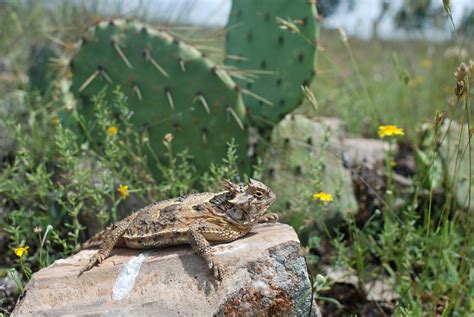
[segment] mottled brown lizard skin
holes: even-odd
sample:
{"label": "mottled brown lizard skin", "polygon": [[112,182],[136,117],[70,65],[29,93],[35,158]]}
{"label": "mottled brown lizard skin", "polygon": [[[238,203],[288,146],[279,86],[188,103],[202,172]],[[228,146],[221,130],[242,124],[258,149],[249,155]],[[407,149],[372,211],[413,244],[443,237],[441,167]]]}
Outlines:
{"label": "mottled brown lizard skin", "polygon": [[221,280],[225,271],[213,252],[210,244],[233,241],[242,237],[248,233],[256,223],[269,222],[274,222],[278,220],[278,215],[271,213],[265,213],[277,197],[266,185],[258,181],[250,179],[249,183],[245,186],[239,186],[224,179],[223,184],[225,191],[217,193],[200,193],[157,202],[140,209],[121,221],[110,226],[85,243],[84,247],[100,246],[98,252],[92,256],[88,264],[80,271],[79,275],[91,269],[109,256],[113,248],[117,246],[124,246],[135,249],[143,249],[182,244],[190,244],[195,252],[205,260],[216,279]]}

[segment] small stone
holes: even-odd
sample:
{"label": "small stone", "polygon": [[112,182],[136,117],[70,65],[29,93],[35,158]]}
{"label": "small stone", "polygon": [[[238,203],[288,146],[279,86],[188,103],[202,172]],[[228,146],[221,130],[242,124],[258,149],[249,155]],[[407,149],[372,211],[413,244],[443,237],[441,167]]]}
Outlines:
{"label": "small stone", "polygon": [[[375,139],[353,138],[345,138],[342,143],[343,143],[344,154],[347,155],[352,164],[363,164],[369,168],[374,168],[379,162],[383,162],[385,159],[385,155],[389,148],[389,143],[387,142]],[[396,152],[395,146],[393,151]]]}

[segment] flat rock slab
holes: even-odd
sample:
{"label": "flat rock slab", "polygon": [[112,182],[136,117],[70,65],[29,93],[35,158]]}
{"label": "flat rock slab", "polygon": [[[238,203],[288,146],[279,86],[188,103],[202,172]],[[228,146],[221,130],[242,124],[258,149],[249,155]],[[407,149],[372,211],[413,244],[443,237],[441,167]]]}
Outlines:
{"label": "flat rock slab", "polygon": [[79,270],[96,250],[84,250],[64,260],[60,260],[34,274],[21,301],[17,305],[12,316],[93,316],[243,316],[264,315],[320,316],[319,310],[311,299],[311,288],[304,259],[299,254],[300,243],[296,234],[290,226],[282,224],[258,225],[245,237],[230,243],[216,245],[212,247],[227,270],[223,281],[217,284],[204,262],[189,246],[174,247],[144,251],[127,249],[117,249],[99,266],[77,277]]}

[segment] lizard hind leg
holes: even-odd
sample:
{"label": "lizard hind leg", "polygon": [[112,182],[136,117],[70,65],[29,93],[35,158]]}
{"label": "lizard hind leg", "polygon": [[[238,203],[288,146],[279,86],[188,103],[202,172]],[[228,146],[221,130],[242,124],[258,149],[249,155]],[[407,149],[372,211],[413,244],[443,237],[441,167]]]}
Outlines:
{"label": "lizard hind leg", "polygon": [[129,221],[120,221],[115,227],[108,231],[103,240],[97,253],[92,256],[89,260],[89,263],[82,268],[78,275],[79,277],[83,273],[93,268],[96,264],[100,264],[103,260],[109,256],[112,250],[116,245],[120,245],[123,239],[121,238],[126,231],[130,223]]}

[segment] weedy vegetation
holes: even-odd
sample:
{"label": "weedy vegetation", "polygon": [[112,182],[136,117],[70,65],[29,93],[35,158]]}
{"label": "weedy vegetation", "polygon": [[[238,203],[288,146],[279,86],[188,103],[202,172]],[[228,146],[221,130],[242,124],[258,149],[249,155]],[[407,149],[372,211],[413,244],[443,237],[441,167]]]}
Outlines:
{"label": "weedy vegetation", "polygon": [[[472,117],[474,113],[471,84],[474,74],[473,45],[453,27],[453,41],[438,44],[419,41],[361,41],[347,37],[343,31],[322,30],[318,45],[319,53],[315,79],[310,87],[302,88],[307,99],[293,112],[315,120],[328,116],[340,118],[348,135],[380,138],[389,143],[389,149],[378,174],[385,184],[381,190],[372,188],[369,180],[366,185],[368,192],[379,200],[377,205],[354,213],[335,223],[320,222],[325,214],[340,207],[345,196],[336,188],[329,191],[324,179],[325,165],[324,158],[308,153],[309,179],[288,205],[282,204],[277,212],[298,232],[313,280],[313,297],[326,315],[466,316],[474,313],[474,250],[472,186]],[[76,252],[82,242],[106,225],[149,202],[202,190],[216,190],[222,177],[235,181],[268,176],[264,155],[257,159],[250,175],[239,172],[239,144],[229,141],[226,153],[204,173],[193,165],[193,153],[181,148],[176,150],[176,139],[172,130],[158,141],[163,152],[156,153],[156,144],[151,144],[149,132],[132,122],[134,102],[123,92],[130,87],[111,86],[94,94],[90,101],[96,111],[85,115],[74,110],[63,116],[69,100],[56,92],[62,87],[30,86],[27,81],[28,65],[43,66],[32,48],[44,42],[53,42],[67,51],[69,42],[78,38],[85,27],[98,18],[94,9],[65,4],[53,9],[40,2],[27,1],[21,3],[7,2],[0,6],[1,33],[0,40],[0,301],[0,316],[9,314],[32,273]],[[222,64],[224,42],[223,31],[205,30],[195,46],[207,51],[216,64]],[[196,29],[160,26],[171,33],[180,33],[183,39],[195,39]],[[341,283],[331,278],[328,268],[341,270],[355,282]],[[374,280],[390,291],[369,299]],[[442,144],[449,138],[457,141],[454,149],[445,149]],[[46,58],[54,66],[64,66],[64,59]],[[317,142],[321,153],[327,150],[328,138]],[[406,159],[416,163],[414,168],[407,168]],[[459,199],[459,188],[465,188],[463,199]],[[242,76],[256,76],[255,71]],[[156,169],[161,176],[157,182]]]}

